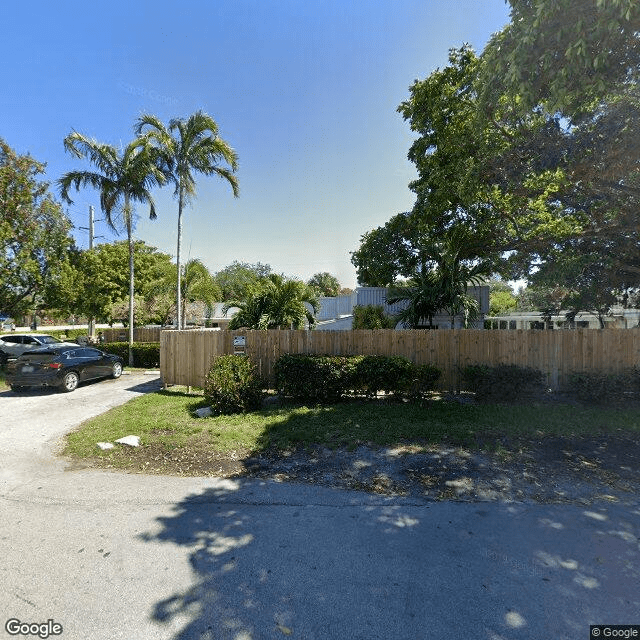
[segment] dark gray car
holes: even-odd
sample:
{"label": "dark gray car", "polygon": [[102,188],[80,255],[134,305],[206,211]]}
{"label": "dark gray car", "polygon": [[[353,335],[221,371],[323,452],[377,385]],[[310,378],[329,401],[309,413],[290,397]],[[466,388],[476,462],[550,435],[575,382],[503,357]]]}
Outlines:
{"label": "dark gray car", "polygon": [[94,348],[75,345],[71,348],[57,345],[46,347],[31,351],[20,356],[15,360],[8,363],[5,379],[14,391],[22,391],[25,387],[42,386],[56,387],[65,392],[70,392],[76,389],[80,382],[93,379],[106,377],[119,378],[123,370],[123,360],[120,356],[109,354]]}

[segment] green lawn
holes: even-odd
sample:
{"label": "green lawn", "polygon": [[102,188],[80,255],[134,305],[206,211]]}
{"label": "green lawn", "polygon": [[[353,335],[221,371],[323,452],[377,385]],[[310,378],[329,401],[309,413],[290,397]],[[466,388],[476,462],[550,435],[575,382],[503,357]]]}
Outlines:
{"label": "green lawn", "polygon": [[[420,448],[443,444],[474,449],[494,449],[508,443],[561,435],[589,435],[640,431],[640,409],[583,408],[571,405],[536,404],[532,405],[477,405],[435,400],[423,405],[387,401],[367,402],[350,401],[328,406],[291,406],[239,415],[194,418],[194,410],[205,405],[202,395],[186,393],[183,388],[162,391],[137,398],[87,422],[67,437],[66,455],[107,466],[140,469],[142,460],[158,462],[156,471],[171,472],[170,458],[191,459],[197,467],[198,461],[228,455],[245,457],[264,451],[278,452],[313,445],[354,448],[361,444],[383,445],[406,444]],[[98,441],[110,442],[129,434],[139,435],[143,446],[138,449],[122,448],[101,452],[95,447]]]}

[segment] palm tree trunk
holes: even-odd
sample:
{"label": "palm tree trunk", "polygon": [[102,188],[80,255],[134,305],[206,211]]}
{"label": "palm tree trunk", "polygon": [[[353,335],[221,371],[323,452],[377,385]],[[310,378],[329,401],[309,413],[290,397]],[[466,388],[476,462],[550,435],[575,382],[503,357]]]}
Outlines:
{"label": "palm tree trunk", "polygon": [[179,205],[178,215],[177,246],[176,258],[177,266],[177,278],[176,301],[177,327],[178,331],[183,328],[181,292],[181,247],[182,225],[183,197],[183,190],[180,186],[178,207]]}
{"label": "palm tree trunk", "polygon": [[125,214],[128,238],[129,256],[129,348],[128,361],[129,367],[133,367],[134,363],[133,356],[133,338],[134,316],[134,246],[132,230],[132,216],[128,197],[125,199]]}

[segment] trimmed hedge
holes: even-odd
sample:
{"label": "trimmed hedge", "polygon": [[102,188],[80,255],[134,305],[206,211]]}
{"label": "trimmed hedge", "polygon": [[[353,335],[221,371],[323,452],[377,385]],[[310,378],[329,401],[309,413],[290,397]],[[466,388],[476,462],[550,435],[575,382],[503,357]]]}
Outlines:
{"label": "trimmed hedge", "polygon": [[[160,343],[139,343],[132,344],[134,363],[133,367],[146,368],[155,368],[159,367],[160,361]],[[129,346],[128,342],[112,342],[95,345],[95,347],[103,351],[121,356],[126,364],[128,363],[129,351]]]}
{"label": "trimmed hedge", "polygon": [[256,367],[247,357],[239,355],[225,355],[216,358],[206,378],[204,393],[207,400],[216,413],[227,414],[246,412],[260,407],[263,399],[262,383],[257,374]]}
{"label": "trimmed hedge", "polygon": [[463,378],[469,389],[475,393],[477,402],[489,402],[512,401],[522,398],[530,397],[542,394],[545,390],[545,376],[541,371],[528,367],[522,367],[515,365],[504,364],[495,366],[481,365],[470,365],[463,368],[461,372]]}
{"label": "trimmed hedge", "polygon": [[575,372],[571,374],[565,391],[582,403],[593,405],[615,404],[627,400],[631,397],[636,397],[640,389],[640,371],[637,367],[621,373],[615,374],[599,371]]}
{"label": "trimmed hedge", "polygon": [[339,356],[314,356],[302,354],[284,354],[274,364],[275,383],[278,394],[284,396],[290,396],[297,400],[321,402],[329,402],[337,400],[354,386],[356,358],[347,358]]}
{"label": "trimmed hedge", "polygon": [[397,395],[406,395],[414,399],[433,388],[442,372],[432,365],[417,366],[407,359],[399,356],[390,357],[382,356],[325,356],[298,354],[287,354],[280,357],[274,365],[277,392],[281,395],[308,402],[333,402],[344,396],[362,393],[374,398],[380,390]]}
{"label": "trimmed hedge", "polygon": [[409,390],[415,376],[416,368],[414,364],[406,358],[398,356],[389,357],[377,355],[360,356],[356,363],[355,375],[356,379],[356,388],[364,391],[367,395],[375,397],[379,391],[400,394]]}

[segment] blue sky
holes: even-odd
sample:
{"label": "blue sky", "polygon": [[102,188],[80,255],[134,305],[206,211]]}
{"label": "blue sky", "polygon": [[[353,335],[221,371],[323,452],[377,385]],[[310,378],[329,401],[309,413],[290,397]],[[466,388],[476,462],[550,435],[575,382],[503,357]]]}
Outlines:
{"label": "blue sky", "polygon": [[[354,287],[357,279],[348,253],[358,248],[362,234],[386,222],[393,214],[411,209],[414,198],[407,186],[416,173],[406,157],[413,135],[395,108],[408,96],[409,85],[447,63],[448,50],[467,41],[480,52],[491,35],[508,23],[508,6],[501,0],[220,0],[73,2],[14,4],[3,11],[0,78],[0,135],[13,149],[47,163],[47,179],[53,182],[68,170],[91,168],[64,152],[62,140],[72,129],[113,145],[130,142],[135,118],[148,111],[167,121],[201,109],[216,119],[222,136],[239,154],[240,198],[234,199],[228,186],[218,178],[199,178],[198,196],[184,216],[183,256],[200,259],[214,272],[235,261],[270,263],[274,270],[305,279],[322,270],[335,274],[344,286]],[[139,207],[136,237],[174,256],[176,251],[177,205],[168,187],[155,193],[159,219],[151,223],[147,210]],[[79,247],[87,247],[88,206],[94,205],[100,218],[96,193],[81,190],[67,209]],[[116,238],[102,222],[96,222],[97,243]]]}

